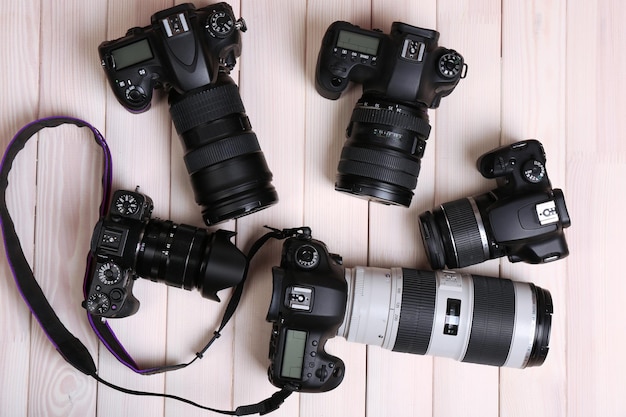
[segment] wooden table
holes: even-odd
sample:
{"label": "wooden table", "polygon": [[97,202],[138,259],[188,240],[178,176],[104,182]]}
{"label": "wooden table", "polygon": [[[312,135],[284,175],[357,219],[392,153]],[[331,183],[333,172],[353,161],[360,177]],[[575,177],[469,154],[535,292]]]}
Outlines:
{"label": "wooden table", "polygon": [[[244,250],[264,231],[262,226],[284,227],[311,226],[314,236],[343,257],[345,265],[428,267],[418,230],[418,215],[440,203],[494,189],[496,182],[482,178],[474,167],[477,156],[498,146],[531,137],[541,140],[548,156],[547,169],[554,188],[563,188],[573,224],[566,232],[571,253],[568,259],[539,267],[496,259],[467,269],[471,272],[532,282],[552,292],[554,307],[550,352],[544,366],[519,370],[460,363],[449,359],[395,353],[333,339],[326,349],[346,361],[345,381],[334,392],[291,396],[275,416],[626,416],[626,334],[623,317],[626,282],[622,274],[626,164],[626,89],[624,85],[626,4],[618,0],[590,1],[408,0],[404,1],[244,0],[230,2],[247,23],[242,56],[235,72],[244,104],[272,172],[281,202],[271,208],[219,226],[237,231],[236,244]],[[265,320],[271,292],[271,267],[279,263],[280,243],[272,242],[254,263],[246,292],[234,319],[203,360],[184,370],[153,376],[138,376],[122,365],[97,341],[81,308],[83,271],[100,197],[101,156],[86,130],[66,126],[42,132],[20,155],[12,173],[9,201],[25,250],[38,279],[61,319],[89,348],[104,379],[135,389],[180,395],[209,406],[228,409],[262,400],[275,391],[266,378],[270,325]],[[158,94],[150,111],[136,116],[121,108],[109,89],[96,51],[100,41],[122,37],[128,28],[147,25],[151,14],[173,4],[165,1],[50,1],[1,2],[0,139],[3,150],[19,127],[42,116],[68,115],[89,121],[105,134],[114,158],[114,187],[132,189],[137,185],[154,199],[156,216],[201,227],[200,209],[194,203],[178,137],[172,127],[165,98]],[[361,89],[357,85],[336,102],[324,99],[314,91],[314,70],[321,39],[328,25],[337,19],[388,31],[393,20],[439,30],[441,45],[458,50],[469,65],[467,77],[430,117],[432,128],[411,208],[384,206],[335,192],[333,184],[346,126]],[[0,262],[0,414],[7,416],[196,416],[208,414],[173,401],[123,395],[99,384],[69,366],[53,349],[17,292],[5,256]],[[173,363],[190,359],[216,327],[225,304],[204,300],[197,291],[188,292],[138,279],[134,290],[142,305],[137,315],[111,323],[120,339],[141,364]]]}

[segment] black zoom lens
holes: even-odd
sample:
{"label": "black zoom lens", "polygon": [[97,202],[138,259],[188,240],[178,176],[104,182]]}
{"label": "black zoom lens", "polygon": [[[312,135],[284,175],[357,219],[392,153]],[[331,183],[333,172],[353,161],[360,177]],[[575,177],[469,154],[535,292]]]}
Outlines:
{"label": "black zoom lens", "polygon": [[335,186],[336,190],[353,194],[373,201],[409,207],[415,189],[428,136],[430,132],[426,107],[402,105],[364,95],[356,104],[346,133],[347,139],[341,154]]}
{"label": "black zoom lens", "polygon": [[209,233],[205,230],[183,224],[178,225],[170,221],[150,220],[146,225],[136,258],[136,271],[139,276],[187,290],[198,289],[203,297],[219,302],[217,291],[237,285],[243,278],[247,262],[245,256],[230,240],[234,232],[219,230],[214,233]]}
{"label": "black zoom lens", "polygon": [[271,182],[273,176],[267,165],[256,136],[253,132],[240,97],[238,88],[229,76],[222,76],[217,83],[201,90],[197,90],[180,95],[173,91],[170,95],[170,113],[185,150],[184,160],[191,180],[196,202],[203,207],[202,213],[206,224],[210,225],[249,214],[275,204],[278,200],[277,194]]}
{"label": "black zoom lens", "polygon": [[496,257],[491,250],[489,229],[483,220],[480,207],[491,201],[488,193],[480,196],[465,198],[445,203],[432,212],[428,211],[420,215],[420,229],[424,246],[426,250],[432,269],[453,268],[460,268],[482,262]]}

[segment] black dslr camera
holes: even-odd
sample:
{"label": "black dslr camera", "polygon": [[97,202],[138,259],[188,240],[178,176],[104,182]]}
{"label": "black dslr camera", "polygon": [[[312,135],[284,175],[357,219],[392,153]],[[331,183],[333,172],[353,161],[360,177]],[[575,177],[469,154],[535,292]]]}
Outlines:
{"label": "black dslr camera", "polygon": [[477,169],[485,178],[496,178],[498,187],[487,193],[442,204],[438,209],[420,214],[420,229],[431,267],[435,269],[464,267],[507,255],[511,262],[523,261],[534,264],[549,262],[566,257],[569,253],[563,230],[571,225],[562,189],[552,189],[545,166],[546,158],[543,147],[538,140],[526,140],[498,148],[481,156],[477,162]]}
{"label": "black dslr camera", "polygon": [[94,229],[91,244],[91,252],[93,256],[88,293],[83,305],[92,315],[110,318],[122,318],[136,313],[140,303],[132,294],[134,279],[141,277],[187,290],[198,289],[205,298],[218,301],[217,291],[237,285],[244,276],[247,260],[245,256],[229,239],[236,233],[224,230],[209,233],[205,230],[186,225],[150,218],[153,207],[152,199],[136,191],[118,190],[114,193],[108,215],[99,220]]}
{"label": "black dslr camera", "polygon": [[284,242],[280,267],[273,267],[273,290],[267,320],[273,323],[269,351],[269,379],[276,386],[302,392],[321,392],[335,389],[343,379],[346,366],[341,359],[327,353],[324,348],[327,340],[337,335],[350,341],[372,345],[398,352],[443,356],[466,362],[520,368],[542,365],[548,354],[553,305],[550,293],[533,284],[450,271],[425,271],[395,267],[389,269],[370,267],[343,268],[341,256],[329,253],[323,242],[312,239],[310,228],[304,227]]}
{"label": "black dslr camera", "polygon": [[365,30],[346,22],[338,21],[330,25],[323,39],[317,62],[315,83],[318,93],[328,99],[338,99],[351,81],[363,84],[363,94],[356,105],[346,132],[347,141],[342,150],[335,189],[386,204],[410,206],[430,130],[427,108],[438,108],[441,99],[452,92],[461,78],[465,78],[467,66],[456,51],[437,46],[439,33],[398,22],[392,23],[390,35],[377,31]]}
{"label": "black dslr camera", "polygon": [[187,3],[153,14],[150,26],[130,28],[125,37],[112,41],[103,42],[99,47],[101,61],[117,100],[130,112],[143,112],[149,108],[154,88],[162,88],[169,93],[170,114],[185,150],[184,160],[192,181],[196,202],[203,207],[203,216],[207,225],[242,216],[264,208],[277,202],[277,194],[271,183],[272,176],[244,108],[237,86],[229,75],[241,53],[241,32],[246,30],[244,19],[236,19],[228,3],[219,3],[198,9]]}

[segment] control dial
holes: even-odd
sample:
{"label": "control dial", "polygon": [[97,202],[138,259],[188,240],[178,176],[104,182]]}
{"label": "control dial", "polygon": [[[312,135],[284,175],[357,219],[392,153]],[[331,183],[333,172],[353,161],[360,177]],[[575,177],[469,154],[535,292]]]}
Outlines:
{"label": "control dial", "polygon": [[304,269],[310,269],[314,268],[318,265],[319,261],[319,254],[317,250],[313,246],[309,245],[303,245],[296,251],[295,260],[298,265],[299,266]]}
{"label": "control dial", "polygon": [[545,167],[543,163],[537,160],[530,160],[523,164],[522,172],[525,179],[531,183],[535,184],[540,182],[546,177],[546,172]]}
{"label": "control dial", "polygon": [[143,88],[138,86],[131,85],[127,88],[125,92],[125,96],[129,103],[134,104],[141,104],[145,101],[147,97],[145,92]]}
{"label": "control dial", "polygon": [[225,37],[229,35],[232,31],[235,25],[234,19],[231,15],[224,11],[214,11],[209,17],[207,21],[206,27],[209,31],[211,35],[218,37]]}
{"label": "control dial", "polygon": [[97,271],[97,275],[99,280],[104,284],[109,285],[113,285],[119,282],[122,276],[119,266],[111,262],[107,262],[99,267]]}
{"label": "control dial", "polygon": [[120,214],[125,215],[132,215],[137,213],[139,209],[139,203],[133,195],[129,194],[123,194],[119,196],[115,202],[115,207]]}
{"label": "control dial", "polygon": [[94,293],[87,299],[86,306],[87,310],[91,313],[103,314],[107,312],[110,308],[110,302],[108,296],[102,293]]}
{"label": "control dial", "polygon": [[454,78],[461,70],[462,64],[462,60],[461,56],[455,53],[447,53],[442,56],[439,60],[438,67],[439,71],[444,77],[449,78]]}

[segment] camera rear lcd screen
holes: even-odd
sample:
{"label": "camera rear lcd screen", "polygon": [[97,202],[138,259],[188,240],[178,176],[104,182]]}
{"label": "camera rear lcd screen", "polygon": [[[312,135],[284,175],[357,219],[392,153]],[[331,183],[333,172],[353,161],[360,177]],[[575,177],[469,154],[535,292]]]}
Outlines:
{"label": "camera rear lcd screen", "polygon": [[297,379],[301,379],[302,371],[302,367],[307,336],[307,332],[295,330],[287,330],[285,338],[283,358],[281,372],[281,377]]}
{"label": "camera rear lcd screen", "polygon": [[340,30],[337,41],[337,47],[372,55],[376,55],[379,44],[379,40],[378,38],[343,30]]}
{"label": "camera rear lcd screen", "polygon": [[120,48],[116,49],[111,52],[115,63],[115,69],[119,70],[153,58],[153,55],[147,38],[142,40]]}

